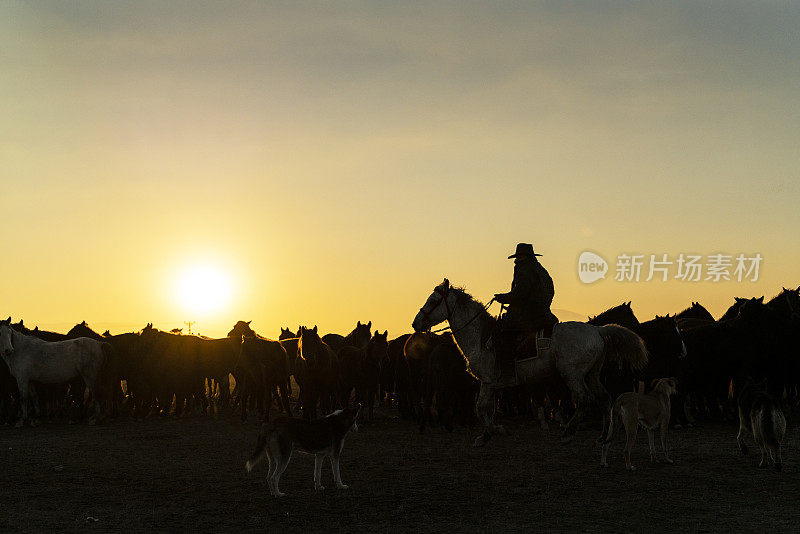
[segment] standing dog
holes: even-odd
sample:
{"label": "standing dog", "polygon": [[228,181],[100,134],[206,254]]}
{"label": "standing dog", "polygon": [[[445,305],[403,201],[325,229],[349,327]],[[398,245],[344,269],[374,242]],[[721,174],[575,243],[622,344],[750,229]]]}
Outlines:
{"label": "standing dog", "polygon": [[748,430],[752,430],[754,440],[761,450],[762,458],[759,467],[766,468],[771,460],[779,471],[782,466],[781,446],[786,430],[786,420],[777,400],[766,392],[766,381],[756,384],[749,381],[739,394],[738,405],[740,424],[737,440],[740,449],[745,456],[748,451],[743,435]]}
{"label": "standing dog", "polygon": [[271,495],[281,497],[285,495],[279,491],[279,480],[286,468],[295,448],[302,452],[315,455],[314,481],[316,490],[325,490],[321,483],[321,471],[324,458],[329,456],[335,481],[339,489],[348,489],[347,485],[343,484],[340,474],[339,459],[347,433],[352,429],[358,431],[356,422],[360,408],[360,404],[353,408],[336,411],[324,418],[312,421],[293,418],[279,418],[262,426],[254,453],[246,463],[245,468],[249,472],[266,456],[269,463],[267,479]]}
{"label": "standing dog", "polygon": [[625,468],[632,471],[636,468],[631,464],[630,453],[635,442],[637,434],[637,427],[640,423],[648,432],[651,461],[656,461],[656,455],[654,439],[655,429],[660,428],[661,442],[666,462],[672,464],[672,460],[668,457],[667,442],[667,434],[670,417],[670,396],[676,393],[676,378],[663,378],[655,381],[654,386],[649,393],[627,392],[622,394],[617,398],[612,407],[607,437],[603,444],[601,462],[601,467],[608,467],[607,456],[610,445],[614,435],[614,424],[616,419],[621,419],[624,425],[626,434],[626,442],[624,450]]}

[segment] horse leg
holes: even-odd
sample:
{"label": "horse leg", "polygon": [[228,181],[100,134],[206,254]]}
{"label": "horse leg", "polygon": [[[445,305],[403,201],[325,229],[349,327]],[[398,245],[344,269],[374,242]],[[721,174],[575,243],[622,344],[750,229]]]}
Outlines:
{"label": "horse leg", "polygon": [[600,380],[600,370],[602,363],[591,370],[589,374],[586,378],[586,382],[589,389],[602,413],[603,422],[601,434],[597,439],[598,444],[603,442],[607,433],[609,420],[609,416],[611,409],[611,399],[607,390]]}
{"label": "horse leg", "polygon": [[95,412],[94,416],[89,418],[89,424],[93,425],[100,421],[101,411],[101,402],[100,398],[102,395],[99,386],[99,380],[96,380],[89,377],[84,377],[84,381],[90,393]]}
{"label": "horse leg", "polygon": [[289,395],[287,384],[282,381],[279,381],[278,386],[280,397],[282,401],[283,407],[286,413],[291,417],[293,416],[290,404]]}
{"label": "horse leg", "polygon": [[505,429],[502,425],[493,425],[496,401],[496,392],[494,388],[482,383],[481,383],[476,406],[476,414],[480,424],[484,427],[484,432],[474,440],[473,446],[477,447],[485,445],[494,433],[505,434]]}
{"label": "horse leg", "polygon": [[15,425],[18,428],[22,427],[28,418],[29,387],[29,382],[26,380],[17,378],[21,401],[20,404],[21,407],[20,416]]}
{"label": "horse leg", "polygon": [[565,381],[573,394],[575,405],[575,410],[572,416],[562,431],[561,442],[566,443],[570,442],[574,436],[578,425],[583,419],[586,413],[588,398],[588,392],[583,380],[576,377],[568,377]]}

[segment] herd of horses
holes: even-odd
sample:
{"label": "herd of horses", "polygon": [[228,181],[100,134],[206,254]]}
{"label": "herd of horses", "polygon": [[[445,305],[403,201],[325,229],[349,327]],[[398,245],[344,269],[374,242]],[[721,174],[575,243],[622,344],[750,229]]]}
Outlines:
{"label": "herd of horses", "polygon": [[[415,421],[421,432],[434,423],[452,431],[454,424],[485,423],[490,434],[494,411],[537,418],[542,426],[569,420],[564,429],[573,431],[585,414],[587,399],[602,397],[603,402],[662,377],[677,377],[678,393],[673,399],[673,424],[687,425],[700,417],[733,418],[736,394],[748,379],[765,380],[771,393],[792,408],[800,398],[800,289],[783,289],[775,298],[740,298],[717,320],[699,302],[676,314],[640,322],[627,301],[581,323],[563,323],[553,331],[554,348],[561,344],[550,373],[533,372],[537,379],[520,381],[517,386],[492,388],[491,375],[476,354],[485,352],[495,320],[462,289],[450,287],[446,279],[432,294],[414,321],[414,331],[389,340],[388,331],[373,331],[372,322],[358,323],[348,335],[320,335],[317,328],[282,329],[277,341],[258,335],[246,321],[238,321],[224,338],[216,339],[157,330],[149,323],[139,332],[99,335],[83,321],[65,334],[27,328],[23,322],[0,321],[0,423],[37,424],[37,418],[89,419],[206,413],[236,409],[244,422],[254,410],[262,420],[269,420],[272,404],[288,415],[300,410],[307,419],[359,401],[364,406],[363,415],[371,421],[375,403],[397,408],[401,417]],[[561,365],[580,332],[591,326],[598,332],[602,356],[580,372]],[[646,350],[646,358],[611,357],[626,341],[618,336],[624,331],[626,337],[630,331]],[[434,334],[430,328],[448,320],[453,332]],[[460,305],[463,309],[463,326],[457,326]],[[475,340],[467,336],[467,324],[475,330]]]}

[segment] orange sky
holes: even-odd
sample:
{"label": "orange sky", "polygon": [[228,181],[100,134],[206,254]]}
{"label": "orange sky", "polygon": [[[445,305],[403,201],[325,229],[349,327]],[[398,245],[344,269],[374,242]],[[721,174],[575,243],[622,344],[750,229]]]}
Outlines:
{"label": "orange sky", "polygon": [[[698,299],[719,317],[734,296],[773,295],[784,285],[798,286],[800,170],[797,147],[800,141],[800,6],[757,3],[632,5],[612,2],[583,4],[410,4],[130,3],[8,3],[0,7],[0,96],[5,107],[0,119],[0,239],[5,249],[0,297],[7,315],[61,331],[84,319],[98,329],[133,330],[151,320],[166,330],[193,319],[200,333],[223,336],[237,319],[252,320],[257,332],[276,337],[280,326],[317,323],[323,331],[348,332],[357,320],[369,320],[394,336],[409,330],[414,313],[445,275],[484,301],[510,285],[513,263],[506,259],[520,240],[534,243],[556,284],[555,308],[593,314],[628,299],[641,319],[681,309]],[[756,283],[614,282],[613,261],[621,253],[762,254],[761,276]],[[181,271],[210,263],[233,279],[229,304],[206,314],[189,312],[175,296]],[[613,264],[609,278],[588,286],[577,280],[577,257],[584,249],[598,252]]]}

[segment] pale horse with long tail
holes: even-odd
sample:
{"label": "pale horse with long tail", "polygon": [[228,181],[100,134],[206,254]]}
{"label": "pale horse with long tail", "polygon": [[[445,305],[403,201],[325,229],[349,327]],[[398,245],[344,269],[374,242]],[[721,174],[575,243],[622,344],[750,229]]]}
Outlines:
{"label": "pale horse with long tail", "polygon": [[505,428],[493,422],[497,395],[502,388],[520,383],[533,383],[542,381],[559,374],[573,394],[576,411],[563,429],[562,442],[570,441],[587,411],[589,400],[593,398],[603,412],[603,433],[607,428],[611,399],[600,379],[601,369],[606,360],[621,365],[626,361],[636,370],[642,369],[648,361],[647,349],[642,339],[629,329],[614,324],[599,327],[580,322],[559,322],[553,328],[549,354],[516,362],[516,382],[501,381],[493,349],[486,341],[494,327],[495,319],[486,311],[486,307],[460,288],[452,287],[447,278],[433,290],[411,324],[416,332],[429,330],[434,326],[447,321],[457,344],[468,363],[469,370],[481,383],[475,411],[485,431],[474,440],[474,446],[484,445],[493,434],[507,434]]}

